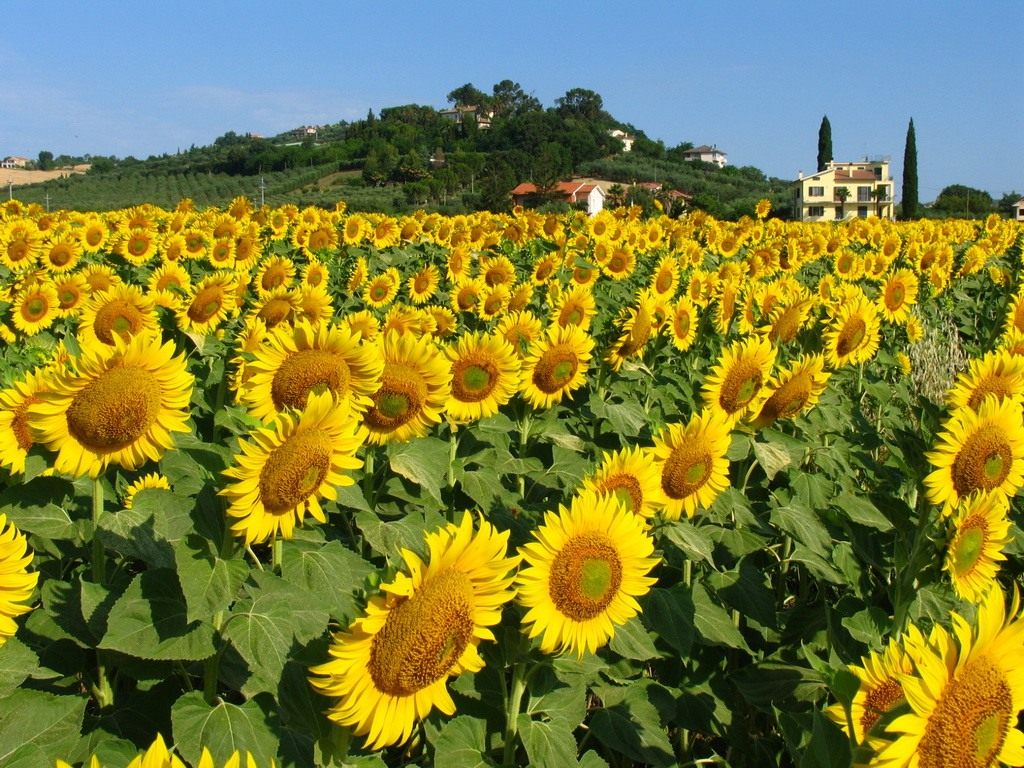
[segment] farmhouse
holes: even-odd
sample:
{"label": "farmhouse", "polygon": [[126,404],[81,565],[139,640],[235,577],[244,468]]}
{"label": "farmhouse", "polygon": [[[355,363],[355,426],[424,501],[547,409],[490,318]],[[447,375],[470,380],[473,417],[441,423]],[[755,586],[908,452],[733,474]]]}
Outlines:
{"label": "farmhouse", "polygon": [[894,181],[890,175],[888,159],[865,159],[859,162],[830,162],[824,170],[808,176],[800,172],[794,186],[794,209],[797,219],[803,221],[829,221],[872,216],[894,219]]}
{"label": "farmhouse", "polygon": [[1013,207],[1014,215],[1014,219],[1017,221],[1024,221],[1024,196],[1015,203]]}
{"label": "farmhouse", "polygon": [[462,124],[468,121],[476,123],[477,128],[482,129],[489,129],[494,115],[493,111],[486,111],[480,107],[475,105],[460,106],[450,109],[441,110],[439,113],[442,118],[458,124]]}
{"label": "farmhouse", "polygon": [[727,155],[715,146],[702,145],[685,151],[683,154],[684,160],[689,161],[697,160],[712,163],[721,168],[727,164]]}
{"label": "farmhouse", "polygon": [[7,169],[26,168],[30,161],[28,158],[17,156],[6,156],[0,163],[0,168]]}
{"label": "farmhouse", "polygon": [[622,142],[623,147],[622,152],[627,153],[631,151],[633,143],[637,138],[633,135],[628,133],[620,129],[616,128],[608,131],[608,134],[613,138],[617,139]]}
{"label": "farmhouse", "polygon": [[[565,181],[560,181],[555,184],[551,191],[552,198],[563,200],[571,205],[579,205],[583,207],[589,216],[593,216],[603,209],[606,195],[601,185],[592,180],[580,179]],[[540,191],[536,185],[530,182],[522,182],[511,191],[514,203],[518,205],[527,204],[531,199],[535,199]]]}

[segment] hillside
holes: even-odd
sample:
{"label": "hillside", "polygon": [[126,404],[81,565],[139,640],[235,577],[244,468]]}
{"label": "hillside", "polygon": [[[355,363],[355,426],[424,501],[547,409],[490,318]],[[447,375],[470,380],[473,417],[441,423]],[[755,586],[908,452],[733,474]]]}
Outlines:
{"label": "hillside", "polygon": [[[670,148],[606,113],[600,95],[585,89],[572,89],[546,109],[517,84],[504,80],[488,95],[467,84],[447,94],[452,110],[412,104],[387,108],[358,121],[300,128],[269,138],[227,132],[210,145],[145,159],[88,156],[90,171],[17,188],[17,198],[53,208],[107,210],[147,202],[169,207],[185,196],[199,206],[222,206],[241,194],[259,203],[332,206],[341,199],[352,209],[400,213],[420,208],[454,213],[485,209],[502,211],[512,205],[508,192],[522,180],[546,189],[562,177],[595,176],[627,185],[654,181],[688,194],[692,204],[724,219],[751,213],[758,198],[770,198],[777,213],[784,216],[790,199],[786,181],[767,178],[760,170],[683,161],[682,153],[693,145],[686,143]],[[650,207],[654,202],[650,195],[638,190],[629,201]],[[633,136],[630,151],[610,133],[616,129]]]}

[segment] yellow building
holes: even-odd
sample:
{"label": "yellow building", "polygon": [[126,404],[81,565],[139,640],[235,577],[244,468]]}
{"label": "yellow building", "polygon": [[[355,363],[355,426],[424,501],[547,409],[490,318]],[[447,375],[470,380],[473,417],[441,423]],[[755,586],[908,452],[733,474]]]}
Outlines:
{"label": "yellow building", "polygon": [[890,175],[888,160],[866,160],[859,162],[830,162],[826,169],[805,177],[801,171],[795,185],[794,213],[797,219],[803,221],[828,221],[871,216],[894,219],[894,182]]}

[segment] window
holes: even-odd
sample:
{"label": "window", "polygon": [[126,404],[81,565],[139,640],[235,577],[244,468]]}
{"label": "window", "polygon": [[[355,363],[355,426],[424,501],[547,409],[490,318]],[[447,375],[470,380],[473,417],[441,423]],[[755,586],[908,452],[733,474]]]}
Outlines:
{"label": "window", "polygon": [[824,186],[810,186],[808,189],[808,197],[824,197]]}
{"label": "window", "polygon": [[881,180],[882,178],[882,167],[877,165],[874,169],[876,179]]}
{"label": "window", "polygon": [[808,217],[820,217],[824,215],[824,206],[808,206],[807,213]]}
{"label": "window", "polygon": [[857,191],[857,202],[871,202],[871,186],[858,186]]}
{"label": "window", "polygon": [[859,218],[867,218],[868,214],[868,206],[858,206],[857,210],[857,214]]}

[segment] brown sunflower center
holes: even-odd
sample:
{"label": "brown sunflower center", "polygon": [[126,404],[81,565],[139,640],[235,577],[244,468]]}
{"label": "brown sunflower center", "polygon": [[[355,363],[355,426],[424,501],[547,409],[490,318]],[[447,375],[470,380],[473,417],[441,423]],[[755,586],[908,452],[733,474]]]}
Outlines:
{"label": "brown sunflower center", "polygon": [[1001,485],[1011,470],[1013,462],[1012,448],[1003,429],[994,423],[982,427],[971,434],[963,443],[951,467],[951,475],[954,488],[959,496],[963,497],[977,490],[990,490]]}
{"label": "brown sunflower center", "polygon": [[945,688],[929,718],[918,748],[920,768],[962,767],[979,768],[995,765],[1012,722],[1016,722],[1010,688],[1003,673],[985,656],[968,663]]}
{"label": "brown sunflower center", "polygon": [[382,377],[380,387],[373,397],[373,406],[366,414],[366,421],[371,427],[383,431],[391,431],[410,421],[420,413],[427,399],[427,386],[419,372],[413,367],[400,363],[387,363]]}
{"label": "brown sunflower center", "polygon": [[895,706],[904,700],[903,688],[896,679],[888,678],[869,690],[864,701],[864,711],[860,719],[860,724],[864,735],[868,734],[881,716],[889,711]]}
{"label": "brown sunflower center", "polygon": [[713,458],[700,440],[690,440],[675,448],[666,460],[662,469],[661,480],[662,489],[671,498],[677,500],[687,498],[702,488],[708,481],[711,475],[713,466]]}
{"label": "brown sunflower center", "polygon": [[421,295],[427,292],[431,287],[431,279],[429,274],[420,273],[415,276],[413,290],[414,292]]}
{"label": "brown sunflower center", "polygon": [[287,280],[287,273],[283,268],[277,267],[270,267],[263,275],[261,279],[261,284],[262,288],[269,291],[284,285]]}
{"label": "brown sunflower center", "polygon": [[132,366],[118,366],[105,371],[75,395],[66,412],[66,419],[70,435],[88,449],[96,453],[108,453],[127,447],[143,436],[158,417],[162,405],[161,388],[155,375],[150,371]]}
{"label": "brown sunflower center", "polygon": [[66,244],[59,244],[52,247],[48,257],[51,264],[56,267],[61,267],[70,263],[74,255],[72,249]]}
{"label": "brown sunflower center", "polygon": [[633,474],[615,474],[607,478],[600,483],[600,490],[615,496],[619,502],[631,512],[637,513],[642,509],[644,498],[642,488],[639,481]]}
{"label": "brown sunflower center", "polygon": [[331,464],[331,440],[322,430],[312,429],[293,434],[270,453],[260,473],[259,483],[260,497],[265,509],[272,514],[286,514],[305,502],[316,493],[327,474]]}
{"label": "brown sunflower center", "polygon": [[497,385],[499,372],[492,361],[484,359],[475,358],[473,359],[460,359],[453,365],[452,374],[452,395],[454,399],[463,402],[478,402],[487,398]]}
{"label": "brown sunflower center", "polygon": [[617,594],[622,581],[622,565],[617,551],[607,536],[594,532],[573,536],[563,545],[551,564],[549,594],[558,611],[576,621],[586,621],[597,616],[610,604]]}
{"label": "brown sunflower center", "polygon": [[11,430],[14,435],[17,445],[21,450],[26,452],[32,448],[34,442],[28,421],[28,408],[33,404],[41,402],[40,398],[33,396],[29,396],[15,409],[11,423]]}
{"label": "brown sunflower center", "polygon": [[123,339],[127,339],[136,334],[144,327],[145,316],[133,303],[124,299],[115,299],[104,304],[96,313],[93,325],[94,332],[97,338],[105,344],[111,346],[115,345],[115,334]]}
{"label": "brown sunflower center", "polygon": [[843,325],[837,338],[836,347],[836,353],[838,357],[845,357],[850,355],[857,350],[865,339],[867,329],[864,320],[858,317],[853,317]]}
{"label": "brown sunflower center", "polygon": [[49,306],[44,296],[39,295],[35,295],[25,301],[22,306],[21,313],[24,318],[29,321],[36,321],[46,316]]}
{"label": "brown sunflower center", "polygon": [[568,387],[577,371],[579,366],[579,362],[576,354],[571,345],[563,343],[553,345],[542,354],[535,367],[532,376],[532,382],[538,389],[546,394],[554,394]]}
{"label": "brown sunflower center", "polygon": [[1019,388],[1015,386],[1016,377],[997,374],[992,374],[979,381],[975,386],[968,400],[967,404],[971,409],[976,411],[987,396],[991,395],[995,396],[997,400],[1001,401],[1013,395]]}
{"label": "brown sunflower center", "polygon": [[347,393],[350,377],[349,366],[341,356],[326,350],[317,349],[299,350],[288,356],[280,365],[274,375],[271,385],[271,398],[278,411],[288,408],[303,409],[306,405],[308,394],[312,391],[321,392],[327,390],[339,394]]}
{"label": "brown sunflower center", "polygon": [[895,311],[899,309],[903,306],[906,296],[906,289],[902,282],[897,282],[889,285],[885,292],[885,303],[887,308],[891,311]]}
{"label": "brown sunflower center", "polygon": [[409,696],[445,677],[456,664],[472,638],[474,626],[472,617],[471,586],[466,574],[447,568],[425,581],[412,597],[400,601],[390,610],[383,626],[372,640],[368,670],[377,690],[392,696]]}
{"label": "brown sunflower center", "polygon": [[741,357],[726,373],[722,381],[718,398],[719,404],[726,413],[735,414],[746,407],[761,389],[763,382],[761,369],[755,362]]}
{"label": "brown sunflower center", "polygon": [[673,273],[669,269],[664,269],[659,272],[654,286],[656,291],[660,294],[665,294],[673,287],[674,279]]}

